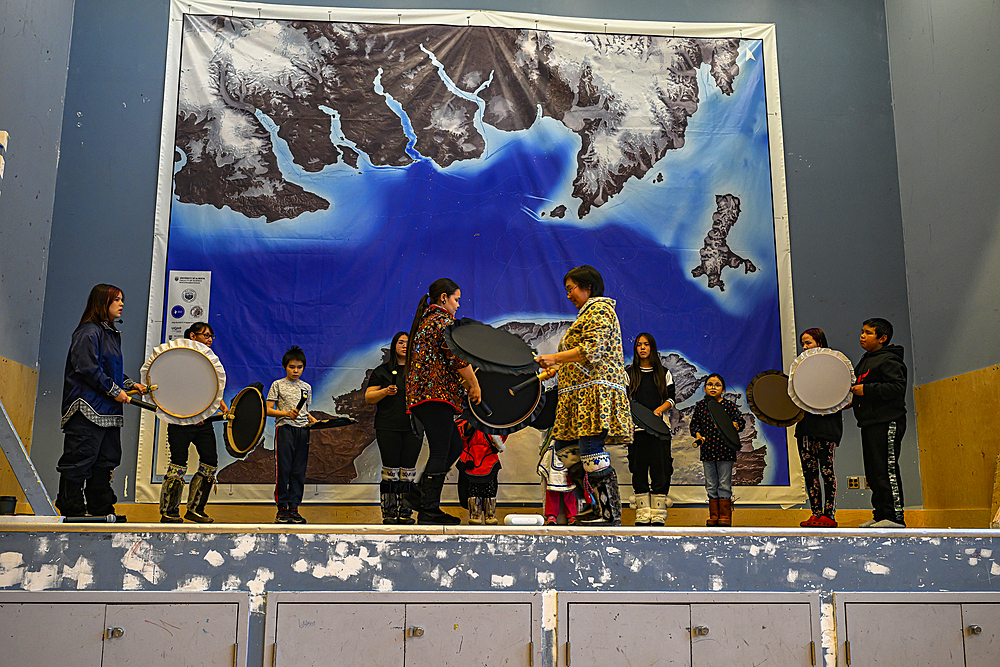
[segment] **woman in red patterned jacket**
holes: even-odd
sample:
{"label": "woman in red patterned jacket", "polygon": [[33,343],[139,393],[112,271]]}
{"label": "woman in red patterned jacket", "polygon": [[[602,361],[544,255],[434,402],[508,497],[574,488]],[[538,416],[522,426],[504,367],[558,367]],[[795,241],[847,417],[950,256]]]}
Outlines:
{"label": "woman in red patterned jacket", "polygon": [[443,333],[446,327],[454,323],[462,292],[455,282],[447,278],[440,278],[432,283],[427,293],[420,298],[410,332],[407,353],[406,393],[407,409],[423,424],[429,445],[429,457],[417,490],[404,497],[404,503],[418,511],[417,524],[459,524],[460,519],[441,510],[439,506],[444,479],[462,451],[463,443],[453,418],[462,412],[464,390],[462,380],[468,385],[469,400],[477,404],[480,400],[480,388],[471,366],[454,356],[447,346]]}

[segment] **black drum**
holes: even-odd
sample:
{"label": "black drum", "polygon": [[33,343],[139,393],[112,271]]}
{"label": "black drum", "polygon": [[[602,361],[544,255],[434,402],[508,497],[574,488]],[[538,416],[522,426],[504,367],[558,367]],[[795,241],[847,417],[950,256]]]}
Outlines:
{"label": "black drum", "polygon": [[[528,378],[532,374],[516,375],[491,371],[480,370],[477,375],[482,394],[482,403],[467,406],[465,413],[466,418],[485,433],[495,435],[507,435],[531,425],[532,419],[541,416],[548,401],[540,383],[514,395],[509,392],[510,388]],[[482,406],[489,405],[489,414]],[[552,402],[556,402],[553,391]]]}
{"label": "black drum", "polygon": [[235,458],[241,459],[248,455],[262,440],[266,419],[266,410],[261,390],[256,386],[252,385],[241,390],[233,400],[230,409],[232,418],[225,421],[224,435],[223,439],[228,453]]}

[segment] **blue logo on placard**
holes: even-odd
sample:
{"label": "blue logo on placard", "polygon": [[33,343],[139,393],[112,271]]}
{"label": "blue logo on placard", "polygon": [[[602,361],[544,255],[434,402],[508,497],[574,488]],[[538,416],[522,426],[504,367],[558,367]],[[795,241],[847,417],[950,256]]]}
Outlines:
{"label": "blue logo on placard", "polygon": [[171,313],[172,317],[176,319],[180,319],[185,313],[184,306],[177,305],[172,308]]}

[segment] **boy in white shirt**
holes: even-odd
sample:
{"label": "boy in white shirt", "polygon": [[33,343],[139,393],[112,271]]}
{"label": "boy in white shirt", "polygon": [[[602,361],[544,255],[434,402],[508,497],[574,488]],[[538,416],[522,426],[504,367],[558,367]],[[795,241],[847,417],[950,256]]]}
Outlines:
{"label": "boy in white shirt", "polygon": [[302,348],[292,345],[283,355],[282,364],[287,376],[273,382],[266,397],[267,416],[276,417],[275,441],[276,463],[276,477],[275,498],[277,505],[276,523],[307,523],[298,511],[298,506],[302,500],[308,459],[310,431],[305,427],[318,421],[308,412],[312,393],[311,386],[300,379],[306,365],[306,358]]}

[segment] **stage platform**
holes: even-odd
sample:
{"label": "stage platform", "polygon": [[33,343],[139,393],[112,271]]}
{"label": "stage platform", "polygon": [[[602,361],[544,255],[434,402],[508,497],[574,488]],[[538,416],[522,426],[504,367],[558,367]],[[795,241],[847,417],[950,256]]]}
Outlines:
{"label": "stage platform", "polygon": [[[134,522],[143,513],[122,505],[132,522],[123,524],[0,523],[0,610],[30,603],[153,604],[217,601],[212,595],[234,595],[248,611],[245,638],[237,641],[237,665],[271,665],[281,643],[280,611],[325,615],[351,608],[346,621],[338,616],[328,637],[338,637],[355,622],[362,624],[341,639],[366,635],[382,622],[358,620],[375,604],[403,615],[386,626],[403,641],[414,641],[409,613],[440,607],[460,611],[445,624],[451,633],[470,626],[478,608],[505,609],[523,602],[533,664],[562,666],[571,638],[569,618],[586,619],[623,636],[663,610],[684,615],[685,642],[699,642],[696,612],[707,604],[715,610],[791,613],[800,608],[816,664],[846,664],[846,610],[869,611],[872,604],[891,604],[894,611],[877,615],[880,619],[907,618],[896,611],[964,609],[974,603],[994,614],[997,628],[989,646],[1000,647],[1000,530],[964,528],[810,529],[771,526],[623,528],[467,526],[385,526],[373,523],[289,525],[228,523],[170,525]],[[704,519],[703,508],[673,508],[672,521]],[[638,618],[620,627],[601,610],[636,611]],[[770,517],[772,510],[736,510],[737,521]],[[305,505],[303,515],[316,519],[322,508]],[[653,645],[658,641],[655,627],[641,631]],[[439,660],[436,664],[478,664],[467,657],[455,662]],[[746,644],[772,649],[777,643],[762,640]],[[208,507],[220,519],[226,516],[226,506]],[[315,664],[290,657],[275,664]],[[803,512],[773,510],[796,520]],[[971,642],[960,626],[953,638]],[[908,521],[931,515],[912,510]],[[589,663],[574,653],[573,667]],[[769,664],[811,664],[804,653],[802,662]],[[349,508],[360,513],[378,508]],[[857,509],[859,522],[869,515]]]}

